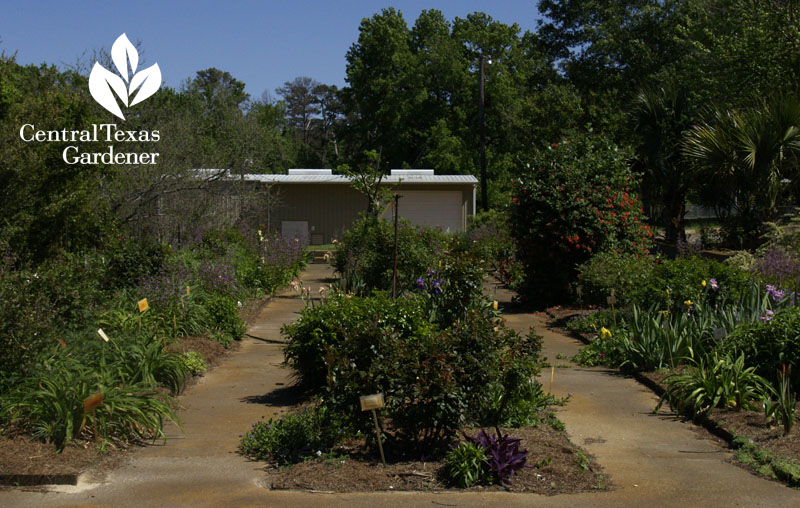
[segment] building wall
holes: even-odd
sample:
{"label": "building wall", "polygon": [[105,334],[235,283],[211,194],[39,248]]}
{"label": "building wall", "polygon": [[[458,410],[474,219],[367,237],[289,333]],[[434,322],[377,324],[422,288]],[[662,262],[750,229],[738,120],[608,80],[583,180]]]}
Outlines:
{"label": "building wall", "polygon": [[[307,221],[311,244],[330,243],[337,238],[358,218],[358,214],[366,210],[366,197],[346,184],[284,184],[272,184],[270,191],[272,204],[266,218],[271,230],[280,232],[283,221]],[[473,201],[474,184],[408,184],[401,186],[399,190],[401,195],[403,190],[428,191],[444,190],[448,191],[459,190],[462,194],[462,214],[463,218],[460,230],[465,230],[467,217],[474,214]],[[391,206],[386,212],[384,218],[391,219]],[[399,204],[402,216],[403,202],[402,197]]]}

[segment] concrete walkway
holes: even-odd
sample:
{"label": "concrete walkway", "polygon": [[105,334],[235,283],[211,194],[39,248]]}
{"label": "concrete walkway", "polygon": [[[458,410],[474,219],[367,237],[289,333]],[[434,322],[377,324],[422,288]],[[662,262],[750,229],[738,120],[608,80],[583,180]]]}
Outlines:
{"label": "concrete walkway", "polygon": [[[133,453],[127,463],[109,473],[102,482],[82,482],[76,487],[36,491],[0,490],[0,506],[7,507],[307,507],[376,508],[394,506],[525,507],[622,506],[694,506],[713,507],[800,506],[800,492],[756,477],[729,462],[729,453],[711,440],[700,438],[690,425],[676,420],[666,412],[651,414],[658,398],[633,380],[602,369],[556,368],[553,393],[574,396],[559,414],[573,440],[594,454],[615,486],[612,491],[549,497],[506,493],[402,493],[320,494],[269,490],[262,464],[248,461],[236,453],[240,433],[246,432],[252,422],[281,413],[291,379],[289,370],[282,368],[281,325],[294,320],[303,303],[291,292],[283,292],[264,308],[240,348],[181,397],[185,435],[171,429],[166,445],[151,446]],[[572,356],[581,344],[572,339],[545,329],[543,318],[532,314],[507,314],[507,324],[522,332],[533,326],[544,336],[545,354],[554,364],[568,364],[567,360],[556,360],[557,353]],[[333,276],[326,265],[310,265],[301,278],[316,296],[319,286]],[[498,291],[498,299],[509,299],[508,292]],[[545,374],[545,388],[549,386],[549,373]]]}

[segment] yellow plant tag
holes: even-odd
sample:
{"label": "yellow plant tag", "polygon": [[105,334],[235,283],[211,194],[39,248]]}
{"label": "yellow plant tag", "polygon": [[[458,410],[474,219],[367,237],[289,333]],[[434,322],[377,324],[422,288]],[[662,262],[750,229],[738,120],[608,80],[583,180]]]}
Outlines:
{"label": "yellow plant tag", "polygon": [[186,293],[188,297],[190,294],[190,286],[187,285],[186,288]]}
{"label": "yellow plant tag", "polygon": [[102,329],[98,329],[97,333],[99,334],[102,339],[106,342],[109,342],[109,338],[108,337]]}
{"label": "yellow plant tag", "polygon": [[149,305],[147,299],[145,298],[139,301],[138,302],[138,309],[140,313],[141,313],[149,309]]}

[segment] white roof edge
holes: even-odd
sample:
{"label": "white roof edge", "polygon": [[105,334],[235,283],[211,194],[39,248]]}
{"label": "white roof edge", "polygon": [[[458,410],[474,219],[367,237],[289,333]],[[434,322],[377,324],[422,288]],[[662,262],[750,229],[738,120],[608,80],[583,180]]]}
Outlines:
{"label": "white roof edge", "polygon": [[435,174],[434,169],[391,169],[391,176],[431,176]]}
{"label": "white roof edge", "polygon": [[296,168],[291,168],[287,170],[289,175],[316,175],[321,176],[328,175],[332,175],[332,169],[318,169]]}

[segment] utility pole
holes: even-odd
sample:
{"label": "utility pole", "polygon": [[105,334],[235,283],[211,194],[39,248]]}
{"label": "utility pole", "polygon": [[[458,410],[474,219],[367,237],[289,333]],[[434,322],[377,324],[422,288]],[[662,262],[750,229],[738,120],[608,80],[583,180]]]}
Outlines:
{"label": "utility pole", "polygon": [[482,52],[479,57],[479,65],[480,69],[479,74],[479,113],[480,135],[480,155],[481,177],[481,190],[482,206],[484,211],[488,211],[487,179],[486,172],[485,136],[484,93],[485,84],[484,67],[484,57]]}

